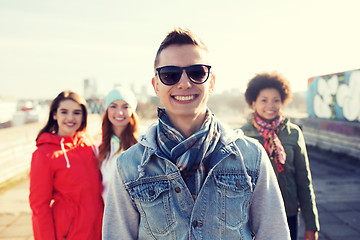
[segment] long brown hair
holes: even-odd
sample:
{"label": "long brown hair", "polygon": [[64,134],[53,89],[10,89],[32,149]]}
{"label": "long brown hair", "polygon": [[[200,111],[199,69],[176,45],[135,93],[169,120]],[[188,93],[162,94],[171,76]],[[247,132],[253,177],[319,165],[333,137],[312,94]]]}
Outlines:
{"label": "long brown hair", "polygon": [[70,91],[63,91],[53,100],[50,106],[50,109],[47,123],[46,124],[39,132],[36,139],[37,140],[41,134],[46,132],[48,133],[52,133],[54,134],[58,132],[59,127],[57,122],[58,121],[54,119],[54,117],[61,102],[65,100],[71,100],[77,103],[81,106],[82,112],[82,121],[80,126],[77,132],[80,131],[84,131],[86,130],[87,122],[87,105],[85,99],[80,95],[74,92]]}
{"label": "long brown hair", "polygon": [[[108,118],[108,110],[107,108],[103,115],[102,120],[102,142],[99,147],[99,165],[101,166],[102,163],[110,152],[111,144],[111,139],[114,134],[113,128],[111,123]],[[122,148],[122,150],[126,150],[132,146],[133,145],[137,143],[138,131],[138,123],[139,121],[137,116],[135,112],[133,112],[133,113],[128,124],[121,134],[120,138],[120,142],[121,146],[119,146],[119,149],[118,153]]]}

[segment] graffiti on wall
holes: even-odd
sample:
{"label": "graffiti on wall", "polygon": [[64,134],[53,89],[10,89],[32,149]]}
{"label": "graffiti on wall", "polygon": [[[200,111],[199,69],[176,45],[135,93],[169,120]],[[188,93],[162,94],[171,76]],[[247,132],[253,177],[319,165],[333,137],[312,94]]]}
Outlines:
{"label": "graffiti on wall", "polygon": [[360,69],[350,71],[314,77],[308,80],[307,103],[307,110],[310,117],[329,119],[352,121],[360,122]]}

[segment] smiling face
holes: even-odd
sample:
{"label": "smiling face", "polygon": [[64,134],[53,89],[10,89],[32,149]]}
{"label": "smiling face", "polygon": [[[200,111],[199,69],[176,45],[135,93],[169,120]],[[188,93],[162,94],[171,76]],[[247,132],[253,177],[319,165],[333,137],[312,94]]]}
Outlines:
{"label": "smiling face", "polygon": [[270,122],[274,119],[280,114],[280,110],[282,106],[281,96],[278,90],[273,88],[265,88],[267,89],[262,89],[259,93],[255,101],[252,102],[252,106],[254,110],[258,113],[260,117],[264,119],[265,121]]}
{"label": "smiling face", "polygon": [[69,100],[64,100],[62,101],[61,101],[57,110],[53,117],[57,122],[59,128],[58,129],[57,135],[62,136],[70,136],[70,137],[74,136],[80,127],[82,122],[83,116],[82,108],[81,108],[80,104],[76,103],[75,101]]}
{"label": "smiling face", "polygon": [[[208,80],[202,84],[196,84],[192,83],[185,72],[184,70],[181,79],[175,84],[170,86],[162,84],[157,75],[152,80],[152,84],[156,93],[166,110],[166,112],[172,122],[184,118],[200,119],[206,113],[208,97],[213,91],[215,83],[215,77],[211,74]],[[160,53],[158,67],[168,66],[170,65],[174,66],[185,67],[196,64],[208,64],[208,57],[206,52],[200,48],[190,44],[184,45],[171,45],[166,48]]]}
{"label": "smiling face", "polygon": [[109,106],[107,115],[110,122],[111,122],[114,133],[119,137],[121,133],[126,127],[130,121],[130,119],[133,113],[133,111],[129,104],[123,100],[114,100]]}

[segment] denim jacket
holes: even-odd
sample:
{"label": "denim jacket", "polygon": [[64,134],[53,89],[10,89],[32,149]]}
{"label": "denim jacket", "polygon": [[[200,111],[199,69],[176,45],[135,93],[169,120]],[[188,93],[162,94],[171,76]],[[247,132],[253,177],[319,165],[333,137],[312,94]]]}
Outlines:
{"label": "denim jacket", "polygon": [[241,131],[236,133],[231,130],[227,130],[222,126],[220,144],[214,152],[214,163],[207,176],[196,200],[194,200],[182,177],[178,168],[169,160],[162,157],[156,145],[156,125],[153,125],[138,143],[121,154],[117,161],[117,167],[113,176],[105,206],[103,225],[103,239],[109,240],[114,239],[278,239],[290,239],[283,203],[277,181],[266,153],[259,143],[244,136]]}

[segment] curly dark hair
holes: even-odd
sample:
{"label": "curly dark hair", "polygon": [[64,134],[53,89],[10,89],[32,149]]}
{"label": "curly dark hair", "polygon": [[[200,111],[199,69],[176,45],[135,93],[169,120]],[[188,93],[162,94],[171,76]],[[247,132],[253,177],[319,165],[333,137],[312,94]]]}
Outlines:
{"label": "curly dark hair", "polygon": [[253,102],[256,100],[261,90],[271,88],[278,90],[280,94],[281,98],[282,104],[285,105],[291,101],[292,94],[288,80],[279,73],[275,72],[267,73],[266,72],[262,73],[256,74],[254,78],[250,79],[248,83],[247,88],[245,92],[245,100],[251,108]]}

